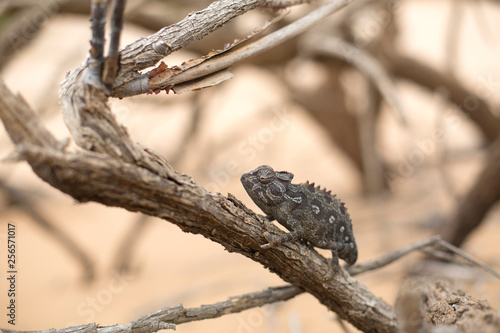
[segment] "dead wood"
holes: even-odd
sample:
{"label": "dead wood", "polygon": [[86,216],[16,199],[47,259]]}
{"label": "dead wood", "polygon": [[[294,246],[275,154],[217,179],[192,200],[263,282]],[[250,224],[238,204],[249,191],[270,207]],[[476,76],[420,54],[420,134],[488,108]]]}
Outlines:
{"label": "dead wood", "polygon": [[234,197],[227,198],[219,194],[210,193],[196,183],[188,176],[172,169],[165,160],[155,154],[134,146],[133,156],[140,157],[135,161],[102,152],[83,151],[77,153],[65,152],[62,147],[44,127],[40,120],[20,98],[12,95],[2,82],[0,86],[0,116],[9,134],[17,147],[19,157],[27,160],[36,174],[51,185],[82,202],[92,201],[140,212],[165,219],[177,225],[184,231],[202,235],[224,246],[228,251],[240,253],[265,266],[296,287],[310,293],[341,317],[365,332],[392,332],[396,330],[394,309],[341,269],[333,272],[327,260],[305,245],[287,244],[276,248],[264,250],[259,246],[266,242],[264,236],[264,225],[258,217]]}
{"label": "dead wood", "polygon": [[[101,326],[94,324],[89,324],[61,329],[53,329],[49,330],[32,332],[33,333],[142,333],[146,332],[151,333],[161,330],[171,329],[176,330],[176,324],[179,324],[208,319],[216,318],[227,314],[236,313],[252,308],[262,306],[271,303],[290,299],[303,292],[295,287],[286,287],[269,288],[263,291],[232,297],[226,301],[202,306],[195,308],[185,308],[181,305],[167,307],[146,315],[128,324],[108,326]],[[2,333],[21,333],[18,331],[1,329]]]}
{"label": "dead wood", "polygon": [[444,280],[434,280],[428,277],[418,277],[407,280],[401,287],[397,302],[398,321],[401,332],[409,333],[426,332],[477,332],[496,333],[500,332],[500,310],[492,308],[487,301],[478,300],[453,286]]}

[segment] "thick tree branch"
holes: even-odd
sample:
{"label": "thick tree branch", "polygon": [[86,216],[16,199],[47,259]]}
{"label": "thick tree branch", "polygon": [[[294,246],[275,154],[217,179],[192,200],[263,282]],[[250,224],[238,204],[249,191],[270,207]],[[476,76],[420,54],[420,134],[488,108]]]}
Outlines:
{"label": "thick tree branch", "polygon": [[[199,234],[223,245],[228,251],[240,253],[265,266],[293,285],[310,293],[341,317],[365,332],[394,332],[396,328],[394,309],[379,298],[370,293],[366,288],[342,269],[335,271],[330,267],[328,261],[313,250],[302,244],[290,243],[271,249],[263,250],[260,246],[266,242],[264,236],[265,226],[258,217],[232,196],[229,200],[221,195],[208,192],[186,175],[174,171],[159,157],[151,153],[144,157],[141,151],[135,151],[141,160],[134,163],[124,161],[118,157],[92,152],[68,153],[63,150],[41,124],[39,120],[23,101],[13,96],[4,85],[0,83],[0,116],[12,139],[16,143],[20,156],[27,160],[37,175],[55,187],[82,202],[93,201],[155,216],[168,220],[187,232]],[[51,138],[41,142],[37,139],[40,134]],[[22,128],[16,136],[10,128]],[[277,227],[270,232],[282,232]]]}

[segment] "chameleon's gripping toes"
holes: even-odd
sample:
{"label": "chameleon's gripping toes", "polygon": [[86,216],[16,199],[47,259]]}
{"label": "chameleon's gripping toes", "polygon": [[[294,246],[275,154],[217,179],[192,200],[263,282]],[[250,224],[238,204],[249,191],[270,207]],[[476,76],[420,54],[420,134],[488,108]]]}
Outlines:
{"label": "chameleon's gripping toes", "polygon": [[266,214],[270,220],[276,220],[291,232],[267,240],[270,242],[261,247],[268,248],[284,242],[298,239],[302,239],[319,248],[332,250],[332,260],[334,265],[338,265],[338,257],[350,265],[354,264],[357,259],[357,248],[353,234],[351,220],[343,202],[338,199],[328,191],[308,182],[299,184],[292,184],[293,174],[285,171],[279,172],[274,171],[270,166],[263,165],[250,172],[242,174],[241,181],[246,191],[259,208]]}

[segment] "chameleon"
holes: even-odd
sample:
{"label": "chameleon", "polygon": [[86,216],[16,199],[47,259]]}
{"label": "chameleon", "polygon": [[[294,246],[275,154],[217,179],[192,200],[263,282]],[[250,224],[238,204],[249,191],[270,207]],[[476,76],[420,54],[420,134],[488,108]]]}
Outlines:
{"label": "chameleon", "polygon": [[263,165],[241,176],[241,183],[250,197],[259,208],[266,214],[269,221],[275,220],[290,232],[274,236],[265,235],[268,243],[260,246],[265,249],[273,247],[288,241],[301,240],[315,247],[332,250],[332,265],[338,266],[338,258],[343,259],[349,266],[357,261],[358,252],[353,233],[351,220],[344,203],[329,191],[308,181],[300,184],[292,184],[293,174],[285,171],[275,171],[269,165]]}

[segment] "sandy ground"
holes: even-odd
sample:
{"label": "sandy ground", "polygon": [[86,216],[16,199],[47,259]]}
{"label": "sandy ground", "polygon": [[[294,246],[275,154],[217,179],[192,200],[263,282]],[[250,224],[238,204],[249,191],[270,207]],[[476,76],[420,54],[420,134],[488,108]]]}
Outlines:
{"label": "sandy ground", "polygon": [[[184,158],[175,166],[212,191],[232,193],[250,207],[258,211],[239,183],[240,174],[263,164],[294,172],[296,181],[312,180],[331,189],[347,202],[360,252],[359,262],[374,258],[390,250],[432,235],[431,226],[453,210],[457,199],[472,184],[484,160],[478,133],[462,118],[446,108],[438,98],[406,85],[400,86],[411,125],[411,138],[395,122],[393,112],[387,111],[381,116],[379,147],[385,158],[396,165],[392,191],[383,196],[368,198],[361,196],[359,179],[350,162],[328,141],[326,135],[303,110],[287,102],[287,93],[270,73],[251,66],[240,66],[232,70],[236,77],[218,87],[202,91],[200,99],[204,106],[202,128]],[[0,280],[0,303],[3,310],[0,327],[19,330],[39,330],[93,322],[103,325],[122,324],[161,308],[181,303],[188,308],[225,300],[229,297],[284,284],[281,279],[245,257],[224,251],[222,247],[198,235],[185,234],[168,222],[152,218],[133,255],[133,273],[121,275],[113,268],[118,247],[139,216],[123,210],[91,203],[79,204],[39,180],[25,163],[1,163],[0,176],[10,184],[36,194],[39,209],[82,247],[96,265],[97,277],[91,284],[83,283],[81,266],[49,235],[19,209],[4,209],[0,216],[1,274],[7,274],[5,242],[8,222],[16,226],[17,256],[17,314],[15,327],[8,325],[4,312],[8,300],[6,278]],[[89,24],[87,18],[67,16],[51,20],[36,40],[18,55],[2,74],[8,86],[23,95],[33,108],[42,113],[48,127],[60,138],[69,137],[57,104],[58,85],[65,73],[76,67],[88,52]],[[177,332],[217,331],[222,332],[294,332],[341,331],[333,315],[310,295],[300,295],[293,300],[211,320],[178,326]],[[176,153],[190,116],[192,94],[145,96],[112,102],[114,111],[135,140],[171,158]],[[479,11],[466,7],[457,56],[459,66],[458,77],[466,80],[469,88],[494,102],[499,102],[498,37],[482,31],[498,31],[500,9],[486,7]],[[401,47],[407,52],[441,68],[446,63],[443,43],[450,6],[448,2],[409,1],[400,7],[402,22]],[[375,294],[393,305],[400,284],[409,270],[419,270],[421,255],[414,254],[381,270],[360,276],[359,280]],[[499,271],[500,211],[497,207],[466,243],[463,249]],[[467,292],[500,307],[500,284],[480,271],[451,265],[440,268],[440,273],[451,278]],[[436,126],[443,126],[447,134],[444,143],[426,147]],[[149,33],[127,26],[124,44]],[[0,136],[2,158],[13,149],[2,128]],[[191,55],[180,53],[167,59],[168,64],[189,59]],[[442,164],[443,151],[453,157]],[[440,117],[444,108],[449,118]]]}

